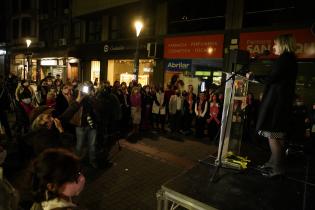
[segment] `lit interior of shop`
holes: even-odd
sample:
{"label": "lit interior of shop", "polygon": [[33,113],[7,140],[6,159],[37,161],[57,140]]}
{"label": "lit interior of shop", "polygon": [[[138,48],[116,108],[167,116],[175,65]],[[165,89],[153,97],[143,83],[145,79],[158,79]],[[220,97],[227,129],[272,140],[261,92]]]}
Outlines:
{"label": "lit interior of shop", "polygon": [[[108,63],[108,81],[112,84],[116,81],[120,81],[120,83],[125,82],[128,84],[133,80],[135,79],[135,76],[133,72],[134,66],[134,60],[109,60]],[[152,59],[140,59],[139,62],[139,69],[138,82],[142,85],[147,85],[152,83],[152,77],[154,66],[154,60]]]}

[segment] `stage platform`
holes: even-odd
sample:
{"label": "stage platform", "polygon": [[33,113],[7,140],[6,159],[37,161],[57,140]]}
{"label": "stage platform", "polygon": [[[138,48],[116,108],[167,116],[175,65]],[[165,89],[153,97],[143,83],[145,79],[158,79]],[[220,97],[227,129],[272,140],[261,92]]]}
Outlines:
{"label": "stage platform", "polygon": [[[229,169],[221,168],[216,176],[216,181],[211,184],[210,180],[215,170],[215,167],[202,163],[198,163],[195,167],[165,183],[161,188],[157,194],[158,204],[158,210],[177,209],[204,210],[212,210],[214,209],[227,210],[297,210],[314,209],[314,194],[315,192],[313,184],[307,185],[297,179],[306,176],[298,171],[299,177],[296,179],[288,176],[283,178],[267,178],[260,175],[258,171],[254,169],[249,169],[245,171],[238,171]],[[314,181],[314,172],[311,176],[307,175],[312,179],[307,182]],[[308,173],[311,171],[308,167]],[[300,165],[303,170],[304,166]]]}

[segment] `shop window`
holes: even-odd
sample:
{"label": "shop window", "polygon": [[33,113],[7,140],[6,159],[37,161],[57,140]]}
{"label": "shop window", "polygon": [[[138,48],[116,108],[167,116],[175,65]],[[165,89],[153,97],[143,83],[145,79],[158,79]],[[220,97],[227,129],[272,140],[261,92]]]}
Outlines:
{"label": "shop window", "polygon": [[21,23],[22,27],[22,35],[23,37],[27,36],[31,36],[31,18],[27,17],[26,18],[22,18],[22,25]]}
{"label": "shop window", "polygon": [[91,81],[93,81],[94,82],[97,77],[98,81],[100,78],[100,61],[94,60],[92,61],[91,62]]}
{"label": "shop window", "polygon": [[[112,84],[116,81],[122,82],[126,82],[128,84],[130,82],[135,79],[134,68],[134,60],[109,60],[108,62],[107,77],[108,81]],[[139,67],[138,82],[143,85],[146,85],[152,83],[153,68],[154,64],[154,60],[146,59],[140,59],[139,62]]]}
{"label": "shop window", "polygon": [[12,34],[14,39],[18,38],[19,36],[19,19],[13,19],[12,24],[12,30],[13,28]]}
{"label": "shop window", "polygon": [[213,84],[215,84],[219,86],[220,84],[221,86],[222,76],[222,72],[220,71],[215,71],[217,72],[213,72],[213,79],[212,77]]}

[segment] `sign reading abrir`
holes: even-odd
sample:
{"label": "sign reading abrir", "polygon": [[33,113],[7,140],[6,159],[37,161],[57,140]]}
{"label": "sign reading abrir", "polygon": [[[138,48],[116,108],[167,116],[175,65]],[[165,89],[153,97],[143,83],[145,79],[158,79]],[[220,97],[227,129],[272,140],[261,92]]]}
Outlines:
{"label": "sign reading abrir", "polygon": [[168,60],[166,63],[165,69],[168,71],[191,71],[191,67],[192,61],[190,60]]}

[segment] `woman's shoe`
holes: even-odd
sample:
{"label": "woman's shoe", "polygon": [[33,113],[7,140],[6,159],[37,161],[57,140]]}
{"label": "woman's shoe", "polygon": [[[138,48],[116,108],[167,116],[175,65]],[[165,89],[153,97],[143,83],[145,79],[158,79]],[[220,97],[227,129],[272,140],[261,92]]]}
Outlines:
{"label": "woman's shoe", "polygon": [[271,163],[267,162],[266,163],[262,165],[258,165],[257,168],[259,170],[264,170],[262,171],[268,170],[272,170],[273,167]]}
{"label": "woman's shoe", "polygon": [[281,177],[284,176],[284,170],[274,169],[270,169],[272,170],[267,170],[262,172],[262,175],[269,178]]}

